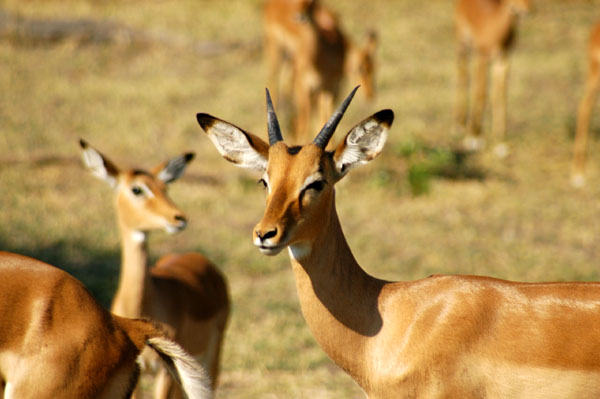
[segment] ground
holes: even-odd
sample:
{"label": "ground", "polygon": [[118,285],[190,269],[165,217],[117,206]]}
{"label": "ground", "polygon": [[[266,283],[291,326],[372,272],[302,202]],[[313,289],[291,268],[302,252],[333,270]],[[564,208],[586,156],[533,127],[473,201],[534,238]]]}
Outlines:
{"label": "ground", "polygon": [[[264,94],[266,71],[261,48],[261,1],[253,0],[210,1],[206,0],[99,1],[87,0],[5,0],[2,7],[25,18],[88,18],[119,23],[162,39],[150,44],[127,43],[83,44],[73,39],[51,44],[0,40],[0,248],[33,256],[64,268],[82,280],[106,307],[114,293],[119,263],[119,243],[110,189],[87,173],[80,163],[78,138],[84,138],[119,164],[149,168],[176,154],[191,150],[198,154],[183,178],[171,187],[170,195],[191,219],[188,229],[172,237],[160,232],[151,236],[150,249],[154,258],[168,252],[201,251],[214,261],[228,277],[234,307],[224,347],[223,369],[217,398],[360,398],[364,396],[354,382],[329,361],[313,339],[300,312],[292,274],[286,252],[274,258],[261,255],[251,242],[251,229],[262,216],[265,198],[257,177],[222,160],[195,120],[196,112],[207,112],[266,137]],[[368,104],[359,92],[340,126],[334,141],[360,120],[382,108],[392,108],[397,116],[382,155],[370,165],[353,170],[337,189],[338,210],[344,231],[360,264],[372,275],[392,280],[419,279],[434,273],[479,274],[520,281],[600,280],[600,155],[600,118],[592,118],[587,187],[573,190],[568,180],[576,107],[584,86],[586,40],[593,23],[600,18],[600,0],[536,1],[534,12],[522,18],[509,81],[508,120],[509,156],[500,160],[489,151],[457,161],[453,152],[461,138],[452,135],[456,61],[452,1],[371,0],[366,8],[364,3],[324,1],[336,10],[349,37],[360,42],[371,27],[379,32],[377,99]],[[206,42],[224,51],[205,52]]]}

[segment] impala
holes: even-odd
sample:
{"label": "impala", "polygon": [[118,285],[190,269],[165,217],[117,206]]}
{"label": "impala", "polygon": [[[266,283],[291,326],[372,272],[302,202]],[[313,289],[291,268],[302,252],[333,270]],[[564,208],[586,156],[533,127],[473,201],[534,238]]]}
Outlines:
{"label": "impala", "polygon": [[[507,148],[504,142],[506,133],[506,84],[509,66],[508,55],[514,44],[518,16],[530,9],[530,0],[458,0],[455,14],[458,43],[458,82],[455,115],[457,129],[468,131],[464,142],[468,149],[477,150],[483,146],[482,131],[482,123],[486,99],[488,67],[492,60],[492,134],[498,143],[494,150],[499,157],[507,154]],[[474,91],[470,112],[467,118],[469,79],[469,56],[473,49],[476,56]]]}
{"label": "impala", "polygon": [[582,186],[585,181],[584,177],[585,163],[585,151],[587,143],[591,112],[595,102],[600,84],[600,23],[598,23],[591,33],[588,50],[589,71],[585,87],[584,95],[579,105],[577,120],[577,128],[574,146],[572,168],[572,183],[577,187]]}
{"label": "impala", "polygon": [[[113,313],[126,317],[148,317],[162,324],[174,339],[199,360],[208,371],[214,390],[219,370],[219,357],[230,306],[226,280],[217,268],[199,253],[171,254],[164,256],[152,268],[148,263],[147,234],[152,230],[164,229],[172,233],[185,228],[187,221],[186,217],[166,195],[166,185],[178,179],[183,173],[188,162],[193,159],[193,154],[185,154],[158,165],[150,172],[137,169],[123,171],[101,153],[81,140],[82,153],[84,162],[93,175],[107,182],[115,191],[115,202],[122,249],[122,262],[118,288],[111,307]],[[157,377],[156,398],[167,398],[172,388],[172,382],[165,370],[161,369]]]}
{"label": "impala", "polygon": [[102,308],[79,281],[64,271],[32,258],[0,251],[0,397],[9,399],[128,399],[138,379],[139,369],[136,360],[146,345],[156,352],[181,383],[187,397],[200,399],[211,397],[208,381],[201,366],[164,332],[149,321],[123,318],[112,314]]}
{"label": "impala", "polygon": [[349,374],[371,398],[598,398],[600,394],[600,283],[517,283],[487,277],[438,275],[411,282],[389,282],[369,276],[356,261],[343,234],[336,208],[334,185],[356,165],[369,162],[382,151],[393,117],[392,110],[379,111],[356,125],[332,152],[325,149],[354,93],[348,96],[312,142],[305,146],[287,147],[283,138],[267,91],[269,144],[234,125],[207,114],[197,114],[197,120],[221,154],[236,165],[263,173],[261,181],[267,188],[266,211],[253,232],[253,242],[263,254],[272,255],[288,249],[303,314],[316,340],[332,360]]}
{"label": "impala", "polygon": [[374,56],[377,41],[375,33],[369,33],[363,46],[358,46],[352,43],[343,32],[334,14],[317,0],[268,0],[265,5],[264,12],[265,34],[265,50],[269,71],[269,84],[274,90],[275,95],[279,94],[278,84],[286,61],[291,61],[293,73],[294,132],[296,137],[302,139],[309,133],[311,119],[316,118],[320,123],[325,121],[333,110],[344,76],[353,84],[359,83],[365,87],[367,99],[374,97]]}

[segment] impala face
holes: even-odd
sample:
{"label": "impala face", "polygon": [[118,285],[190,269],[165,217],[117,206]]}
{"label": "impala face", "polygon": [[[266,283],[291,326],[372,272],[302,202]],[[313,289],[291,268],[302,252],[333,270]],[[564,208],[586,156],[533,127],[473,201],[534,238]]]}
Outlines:
{"label": "impala face", "polygon": [[119,223],[129,230],[140,232],[164,229],[169,233],[175,233],[185,228],[187,224],[187,218],[183,213],[171,200],[167,194],[167,184],[173,182],[182,175],[188,163],[194,158],[194,154],[187,153],[160,164],[151,171],[137,170],[120,171],[113,162],[81,139],[82,155],[85,166],[91,171],[93,175],[107,183],[115,189]]}
{"label": "impala face", "polygon": [[148,172],[135,170],[125,173],[118,177],[117,196],[117,208],[119,212],[121,221],[131,228],[138,231],[145,231],[165,229],[169,233],[175,233],[185,228],[187,223],[187,219],[181,210],[171,201],[166,192],[166,184]]}
{"label": "impala face", "polygon": [[289,148],[284,142],[279,142],[271,147],[269,151],[269,165],[261,180],[267,189],[266,209],[263,218],[255,227],[253,233],[253,242],[264,255],[276,255],[288,245],[307,240],[315,235],[314,220],[324,216],[328,213],[328,205],[331,201],[335,180],[332,170],[332,155],[313,144],[300,147]]}
{"label": "impala face", "polygon": [[310,249],[311,243],[318,239],[323,225],[328,222],[334,203],[334,185],[355,165],[369,162],[381,152],[393,119],[393,112],[389,110],[379,111],[354,127],[335,151],[326,151],[325,148],[356,91],[358,86],[338,108],[312,143],[303,146],[289,147],[284,143],[268,91],[267,96],[269,145],[253,134],[244,131],[236,126],[207,114],[198,114],[197,119],[219,152],[229,161],[239,166],[262,172],[260,181],[267,190],[266,208],[263,217],[253,230],[253,242],[265,255],[276,255],[285,247],[298,245]]}

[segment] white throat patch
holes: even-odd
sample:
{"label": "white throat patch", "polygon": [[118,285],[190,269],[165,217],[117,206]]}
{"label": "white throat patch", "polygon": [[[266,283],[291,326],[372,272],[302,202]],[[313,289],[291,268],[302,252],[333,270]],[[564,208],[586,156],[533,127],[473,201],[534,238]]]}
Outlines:
{"label": "white throat patch", "polygon": [[300,243],[296,244],[290,245],[288,247],[288,251],[291,258],[297,261],[299,261],[311,254],[312,248],[309,243]]}
{"label": "white throat patch", "polygon": [[146,241],[146,233],[141,231],[135,230],[131,233],[131,237],[133,241],[137,243],[141,243]]}

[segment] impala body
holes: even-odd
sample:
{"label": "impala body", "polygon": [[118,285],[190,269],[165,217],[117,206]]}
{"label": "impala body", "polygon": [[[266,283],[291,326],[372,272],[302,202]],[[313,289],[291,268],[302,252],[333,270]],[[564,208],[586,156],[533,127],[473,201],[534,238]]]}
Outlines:
{"label": "impala body", "polygon": [[600,86],[600,23],[598,23],[592,31],[589,42],[587,58],[588,58],[588,76],[586,82],[584,94],[580,102],[578,110],[576,135],[573,152],[572,177],[572,183],[577,187],[584,185],[585,156],[591,113],[596,101],[598,90]]}
{"label": "impala body", "polygon": [[284,143],[269,95],[268,112],[269,144],[234,125],[207,114],[197,114],[198,121],[223,157],[237,165],[260,172],[268,192],[265,213],[254,229],[253,242],[262,253],[272,256],[288,249],[303,314],[316,340],[332,360],[349,374],[372,399],[427,398],[596,398],[600,396],[600,296],[600,283],[520,283],[475,276],[435,276],[412,282],[389,282],[369,276],[356,261],[343,234],[336,208],[334,185],[354,166],[371,161],[382,151],[394,115],[391,110],[383,110],[358,123],[332,152],[325,149],[354,92],[342,104],[311,143],[300,147],[289,147]]}
{"label": "impala body", "polygon": [[309,132],[312,118],[324,122],[331,113],[345,77],[353,84],[360,83],[365,89],[367,98],[374,98],[374,56],[377,41],[375,33],[370,32],[363,46],[357,46],[348,39],[332,11],[324,6],[317,0],[269,0],[265,3],[264,12],[265,36],[265,52],[269,69],[269,83],[279,97],[279,80],[286,63],[291,63],[294,112],[294,132],[298,139],[304,139]]}
{"label": "impala body", "polygon": [[80,282],[65,272],[35,259],[0,251],[0,397],[7,399],[128,399],[137,382],[139,371],[136,359],[145,346],[149,346],[166,360],[165,365],[178,375],[189,398],[211,398],[209,383],[202,368],[161,330],[149,321],[128,319],[113,315],[99,305]]}
{"label": "impala body", "polygon": [[[180,209],[167,197],[166,186],[182,175],[188,162],[193,158],[193,154],[185,154],[158,165],[150,172],[138,169],[122,170],[102,154],[82,140],[83,162],[94,175],[108,183],[115,191],[115,202],[122,249],[122,262],[119,283],[111,309],[116,314],[127,317],[148,317],[160,323],[170,335],[198,360],[208,371],[214,390],[220,367],[220,353],[230,308],[230,304],[226,280],[222,273],[200,253],[168,254],[159,259],[153,268],[148,261],[147,235],[149,231],[163,229],[173,233],[185,228],[187,219]],[[178,393],[165,369],[161,369],[157,377],[156,398],[178,397]],[[151,358],[148,351],[144,358],[151,364],[156,363],[156,358]]]}
{"label": "impala body", "polygon": [[[458,130],[466,130],[465,146],[476,151],[483,146],[482,127],[487,91],[488,69],[491,60],[492,64],[492,133],[498,144],[495,150],[499,156],[504,156],[507,150],[504,142],[506,131],[506,84],[509,67],[508,62],[508,55],[514,45],[518,16],[530,9],[530,0],[458,0],[455,14],[458,45],[458,81],[455,117]],[[469,57],[471,52],[475,52],[476,58],[474,90],[470,111],[468,113],[469,69]]]}

